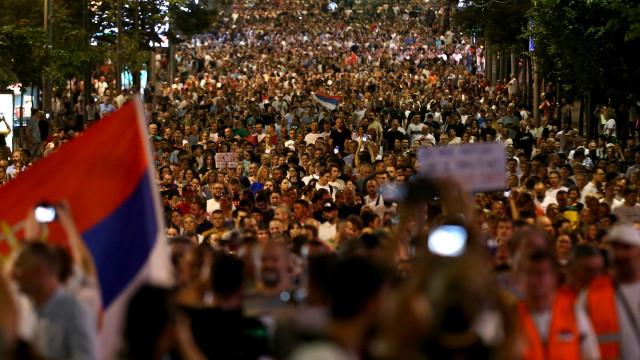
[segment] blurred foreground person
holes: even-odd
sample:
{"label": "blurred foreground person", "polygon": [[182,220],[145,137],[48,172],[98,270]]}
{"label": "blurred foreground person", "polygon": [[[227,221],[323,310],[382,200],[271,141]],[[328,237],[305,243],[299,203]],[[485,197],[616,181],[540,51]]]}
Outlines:
{"label": "blurred foreground person", "polygon": [[243,290],[244,274],[242,261],[234,255],[219,255],[214,258],[210,276],[213,295],[213,303],[211,308],[185,308],[186,312],[191,320],[191,327],[196,344],[208,359],[225,359],[229,360],[244,359],[256,359],[270,354],[267,345],[265,329],[258,320],[242,316],[242,308],[244,297]]}
{"label": "blurred foreground person", "polygon": [[58,252],[54,246],[49,244],[32,242],[26,242],[24,247],[20,251],[13,268],[12,275],[22,292],[29,296],[35,306],[38,317],[33,345],[46,357],[58,359],[98,359],[97,332],[97,325],[89,310],[84,306],[73,296],[68,294],[64,289],[59,278],[61,264]]}
{"label": "blurred foreground person", "polygon": [[608,240],[610,244],[610,253],[614,276],[604,275],[596,278],[589,286],[586,291],[580,294],[579,303],[583,305],[589,315],[598,339],[601,354],[603,359],[640,359],[640,232],[633,225],[621,224],[612,227],[608,234]]}
{"label": "blurred foreground person", "polygon": [[329,284],[329,293],[331,301],[330,310],[330,318],[325,340],[317,341],[301,347],[290,357],[294,360],[343,360],[362,359],[367,351],[366,346],[366,338],[378,318],[383,306],[385,278],[382,270],[365,259],[359,258],[351,258],[339,262],[331,272],[331,280]]}
{"label": "blurred foreground person", "polygon": [[554,257],[549,252],[533,252],[525,260],[524,269],[524,281],[526,298],[518,303],[517,310],[517,317],[521,332],[522,344],[520,359],[532,360],[555,359],[600,359],[600,356],[595,335],[587,316],[581,308],[575,307],[575,297],[572,292],[556,291],[558,281],[559,267]]}
{"label": "blurred foreground person", "polygon": [[123,348],[121,354],[121,359],[132,360],[164,360],[174,358],[169,354],[178,354],[180,359],[189,360],[202,360],[206,359],[195,345],[186,319],[178,313],[178,308],[173,294],[170,289],[149,285],[144,285],[133,295],[129,303],[126,315],[126,322],[123,333]]}
{"label": "blurred foreground person", "polygon": [[0,359],[9,358],[9,354],[11,354],[15,345],[15,341],[17,336],[18,319],[17,308],[9,287],[3,273],[0,272]]}

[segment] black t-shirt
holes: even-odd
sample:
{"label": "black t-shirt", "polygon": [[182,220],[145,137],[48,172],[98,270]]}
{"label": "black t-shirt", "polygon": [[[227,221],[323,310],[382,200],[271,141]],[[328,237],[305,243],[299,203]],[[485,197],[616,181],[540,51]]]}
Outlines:
{"label": "black t-shirt", "polygon": [[362,209],[362,204],[357,204],[353,206],[343,205],[344,206],[338,208],[338,216],[340,219],[344,219],[350,215],[360,215],[361,207]]}
{"label": "black t-shirt", "polygon": [[344,144],[346,140],[351,138],[351,132],[347,129],[343,129],[342,132],[338,132],[340,131],[333,129],[330,134],[330,138],[332,141],[333,147],[338,146],[340,151],[344,151]]}
{"label": "black t-shirt", "polygon": [[493,136],[494,141],[497,135],[497,131],[491,127],[487,127],[481,130],[481,138],[482,136],[483,140],[486,140],[486,135],[488,134],[492,134]]}
{"label": "black t-shirt", "polygon": [[213,224],[208,220],[205,219],[201,224],[197,225],[196,229],[196,233],[201,235],[202,234],[207,231],[213,228]]}
{"label": "black t-shirt", "polygon": [[396,139],[403,140],[404,138],[404,134],[398,130],[394,131],[391,129],[387,130],[389,131],[384,132],[384,138],[387,142],[386,147],[389,150],[394,149]]}
{"label": "black t-shirt", "polygon": [[270,355],[264,326],[257,320],[243,316],[240,311],[226,311],[216,308],[206,309],[184,308],[189,317],[195,343],[208,359],[224,359],[233,360],[256,359],[262,356]]}
{"label": "black t-shirt", "polygon": [[531,156],[532,150],[535,143],[535,139],[531,133],[527,131],[528,132],[518,132],[514,138],[513,142],[516,148],[524,150],[525,154],[529,157]]}
{"label": "black t-shirt", "polygon": [[174,197],[179,197],[179,193],[178,190],[172,188],[168,189],[169,190],[163,188],[162,192],[161,190],[162,195],[168,195],[169,200],[170,200]]}

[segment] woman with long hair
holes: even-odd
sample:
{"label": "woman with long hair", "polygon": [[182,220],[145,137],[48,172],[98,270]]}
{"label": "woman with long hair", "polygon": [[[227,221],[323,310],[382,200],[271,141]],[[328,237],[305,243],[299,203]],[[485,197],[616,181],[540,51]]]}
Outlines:
{"label": "woman with long hair", "polygon": [[178,234],[182,234],[184,233],[183,222],[183,215],[180,209],[174,209],[171,211],[170,218],[170,222],[168,227],[171,228],[178,230]]}
{"label": "woman with long hair", "polygon": [[303,188],[305,184],[302,180],[301,173],[301,168],[297,165],[291,165],[288,171],[288,178],[290,183],[290,187],[294,187],[300,190],[301,189]]}
{"label": "woman with long hair", "polygon": [[282,194],[287,194],[291,184],[290,180],[288,178],[284,178],[280,181],[279,185],[279,189]]}
{"label": "woman with long hair", "polygon": [[215,170],[215,164],[214,155],[211,153],[206,153],[203,160],[203,164],[199,171],[198,172],[200,176],[201,180],[204,179],[205,175],[209,172],[213,170]]}
{"label": "woman with long hair", "polygon": [[202,240],[203,236],[197,233],[197,222],[195,216],[191,214],[187,214],[182,218],[183,234],[198,240],[197,241],[198,245]]}
{"label": "woman with long hair", "polygon": [[519,180],[517,175],[515,174],[510,174],[508,178],[508,182],[507,187],[508,190],[512,190],[518,188],[519,186]]}
{"label": "woman with long hair", "polygon": [[251,184],[250,188],[253,192],[255,194],[259,191],[263,189],[264,185],[264,184],[269,178],[269,168],[264,166],[258,170],[257,176],[257,180],[253,183]]}
{"label": "woman with long hair", "polygon": [[195,173],[193,169],[192,168],[188,168],[184,170],[182,174],[182,179],[180,180],[185,180],[189,182],[190,183],[195,176]]}
{"label": "woman with long hair", "polygon": [[204,195],[206,200],[212,199],[213,195],[213,186],[214,184],[217,180],[217,175],[215,170],[211,170],[206,173],[203,177],[201,183],[205,183],[202,186],[201,184],[202,192]]}

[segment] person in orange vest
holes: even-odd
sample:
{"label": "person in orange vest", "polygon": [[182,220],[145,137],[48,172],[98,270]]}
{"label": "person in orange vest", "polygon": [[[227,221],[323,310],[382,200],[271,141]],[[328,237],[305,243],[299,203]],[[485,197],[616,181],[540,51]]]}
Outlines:
{"label": "person in orange vest", "polygon": [[632,225],[626,224],[619,224],[613,226],[608,233],[607,237],[614,276],[606,275],[600,276],[593,280],[587,289],[579,295],[578,302],[587,312],[592,323],[598,339],[600,351],[603,359],[640,359],[640,231]]}
{"label": "person in orange vest", "polygon": [[598,248],[590,244],[581,244],[574,246],[571,250],[568,265],[566,271],[566,284],[560,288],[565,288],[573,292],[577,296],[582,290],[586,289],[593,280],[604,273],[604,256]]}
{"label": "person in orange vest", "polygon": [[554,257],[551,253],[543,251],[537,251],[530,254],[525,261],[524,278],[526,298],[517,304],[517,322],[521,331],[522,345],[520,360],[567,360],[580,359],[593,360],[600,359],[600,355],[596,337],[587,316],[583,310],[575,306],[574,296],[557,290],[559,267]]}

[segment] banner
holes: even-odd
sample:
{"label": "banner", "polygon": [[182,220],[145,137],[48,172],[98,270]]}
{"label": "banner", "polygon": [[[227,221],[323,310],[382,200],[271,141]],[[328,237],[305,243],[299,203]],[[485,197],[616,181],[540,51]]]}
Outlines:
{"label": "banner", "polygon": [[418,154],[419,170],[420,174],[428,178],[438,178],[442,177],[453,178],[459,182],[465,189],[475,192],[506,189],[506,150],[503,144],[495,143],[482,143],[478,144],[455,145],[442,147],[420,148]]}

